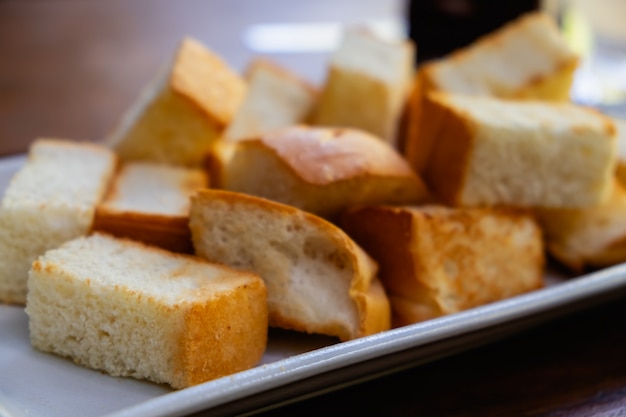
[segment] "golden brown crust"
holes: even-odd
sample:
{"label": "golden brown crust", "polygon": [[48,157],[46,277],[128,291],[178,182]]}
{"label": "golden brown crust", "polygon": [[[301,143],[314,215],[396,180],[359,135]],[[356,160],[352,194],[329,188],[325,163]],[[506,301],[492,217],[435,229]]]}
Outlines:
{"label": "golden brown crust", "polygon": [[[435,79],[435,75],[438,63],[438,60],[433,60],[419,67],[418,71],[416,75],[418,81],[421,87],[422,95],[433,91],[439,91],[440,87],[436,83]],[[453,54],[451,57],[455,56]]]}
{"label": "golden brown crust", "polygon": [[257,140],[273,151],[290,166],[292,170],[306,182],[319,185],[323,185],[342,180],[363,176],[415,177],[415,174],[405,160],[387,144],[375,137],[362,131],[352,129],[310,128],[302,126],[283,129],[266,134]]}
{"label": "golden brown crust", "polygon": [[414,122],[413,117],[413,110],[411,103],[412,98],[416,93],[419,88],[419,84],[417,82],[416,72],[413,70],[407,81],[407,92],[406,97],[402,105],[401,113],[398,122],[397,130],[395,140],[391,143],[395,143],[394,147],[400,154],[406,158],[406,154],[405,152],[407,139],[410,137],[411,133],[410,133],[413,128],[412,123]]}
{"label": "golden brown crust", "polygon": [[616,177],[622,186],[626,186],[626,161],[620,160],[617,161],[616,172]]}
{"label": "golden brown crust", "polygon": [[430,93],[426,99],[433,107],[425,107],[423,118],[429,119],[430,111],[425,108],[432,108],[433,118],[438,118],[441,128],[427,133],[433,136],[424,140],[432,142],[429,160],[426,166],[424,177],[434,193],[444,202],[451,205],[460,204],[461,192],[464,186],[465,178],[471,152],[474,146],[476,127],[473,123],[471,117],[467,117],[459,110],[447,105],[446,93]]}
{"label": "golden brown crust", "polygon": [[212,189],[197,190],[199,191],[191,197],[192,203],[204,200],[218,199],[231,204],[242,202],[259,207],[266,211],[275,213],[280,216],[285,216],[302,215],[309,222],[322,229],[326,229],[337,243],[344,242],[343,232],[338,227],[327,221],[319,217],[303,211],[291,206],[272,201],[259,197],[231,191]]}
{"label": "golden brown crust", "polygon": [[422,76],[418,75],[417,86],[412,95],[409,102],[410,120],[408,124],[407,135],[404,151],[404,154],[414,170],[420,175],[424,175],[440,132],[444,128],[443,124],[446,113],[443,107],[432,102],[424,92],[426,88]]}
{"label": "golden brown crust", "polygon": [[394,313],[394,323],[408,324],[409,320],[423,320],[466,309],[542,287],[544,260],[541,231],[527,212],[508,209],[453,209],[441,206],[426,206],[418,208],[380,207],[358,207],[347,212],[342,219],[343,228],[380,264],[380,278],[388,291]]}
{"label": "golden brown crust", "polygon": [[[333,221],[347,207],[364,204],[415,204],[428,199],[430,195],[420,177],[414,173],[403,158],[388,145],[360,132],[345,132],[340,129],[294,127],[281,130],[261,138],[243,140],[233,144],[224,143],[216,147],[207,158],[208,169],[216,187],[263,197],[291,205]],[[375,141],[373,148],[368,139]]]}
{"label": "golden brown crust", "polygon": [[[377,203],[396,204],[415,204],[431,198],[430,194],[421,178],[411,171],[408,175],[381,174],[372,174],[364,170],[360,175],[355,168],[354,176],[342,178],[334,175],[334,167],[318,166],[314,172],[321,175],[322,172],[327,172],[328,183],[317,184],[308,182],[299,172],[272,149],[266,147],[260,142],[247,141],[241,146],[260,147],[273,154],[277,162],[289,172],[295,180],[297,189],[292,190],[292,204],[298,204],[298,207],[332,220],[342,211],[356,201],[359,204],[373,204]],[[331,178],[336,178],[332,182]]]}
{"label": "golden brown crust", "polygon": [[[451,299],[439,291],[435,291],[435,301],[443,313],[450,313],[466,309],[528,291],[539,288],[543,285],[544,255],[540,228],[526,212],[509,209],[450,209],[443,207],[430,207],[419,210],[415,209],[411,211],[417,220],[413,241],[417,248],[416,253],[423,255],[416,259],[418,275],[422,284],[433,291],[443,288],[450,293]],[[528,232],[521,237],[527,240],[520,247],[514,247],[518,242],[514,232],[526,227]],[[489,219],[489,223],[498,230],[485,230],[483,219]],[[443,276],[432,272],[439,270],[445,271]],[[498,269],[498,277],[490,272]],[[421,235],[428,235],[429,239],[423,239]],[[500,277],[507,277],[506,284]]]}
{"label": "golden brown crust", "polygon": [[593,268],[604,268],[625,262],[626,258],[626,237],[613,243],[605,248],[602,252],[588,256],[586,260],[586,265]]}
{"label": "golden brown crust", "polygon": [[[177,383],[171,385],[175,388],[184,388],[250,368],[258,364],[264,353],[267,341],[268,318],[266,304],[266,289],[261,279],[257,278],[203,304],[197,302],[185,314],[184,326],[180,331],[179,354],[174,360],[179,371],[176,377]],[[214,339],[217,343],[206,343]]]}
{"label": "golden brown crust", "polygon": [[353,337],[362,337],[391,329],[391,310],[390,303],[384,288],[380,280],[376,278],[370,282],[369,287],[366,292],[351,292],[352,297],[356,303],[358,308],[360,321],[358,334]]}
{"label": "golden brown crust", "polygon": [[118,211],[101,206],[96,209],[92,231],[98,231],[108,233],[114,236],[128,238],[175,252],[193,254],[193,247],[191,241],[191,235],[188,226],[189,216],[171,216],[123,211]]}
{"label": "golden brown crust", "polygon": [[[403,208],[375,206],[349,208],[342,216],[340,225],[367,253],[374,257],[382,268],[380,276],[387,290],[397,293],[416,294],[420,292],[422,288],[416,279],[416,267],[411,249],[411,242],[413,235],[413,216]],[[378,235],[383,224],[385,233]],[[393,276],[394,280],[387,280],[385,276]]]}
{"label": "golden brown crust", "polygon": [[622,187],[626,187],[626,119],[618,118],[613,116],[613,120],[614,127],[616,131],[616,138],[618,154],[616,172],[616,177]]}
{"label": "golden brown crust", "polygon": [[420,131],[421,102],[423,93],[423,86],[419,78],[419,71],[415,74],[411,90],[406,100],[400,131],[401,138],[398,142],[398,148],[416,173],[421,174],[420,164],[416,159],[415,153],[421,148],[417,142]]}
{"label": "golden brown crust", "polygon": [[215,124],[217,128],[224,128],[232,119],[245,95],[246,89],[245,81],[237,74],[218,56],[206,48],[199,42],[191,38],[185,38],[181,43],[170,77],[170,85],[173,91],[190,100],[203,110]]}
{"label": "golden brown crust", "polygon": [[211,188],[222,188],[224,185],[225,179],[224,175],[228,160],[227,156],[225,154],[225,148],[227,147],[232,149],[235,144],[220,139],[215,144],[210,151],[205,153],[202,162],[202,167],[205,171],[211,182]]}

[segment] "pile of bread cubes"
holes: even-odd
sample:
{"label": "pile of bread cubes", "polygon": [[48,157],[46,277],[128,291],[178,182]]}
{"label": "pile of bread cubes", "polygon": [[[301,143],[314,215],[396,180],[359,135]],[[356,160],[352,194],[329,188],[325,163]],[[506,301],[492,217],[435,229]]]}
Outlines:
{"label": "pile of bread cubes", "polygon": [[547,256],[553,257],[574,273],[626,261],[626,195],[618,148],[618,122],[594,110],[569,102],[569,92],[579,60],[548,15],[529,13],[448,56],[414,68],[416,46],[407,41],[388,42],[362,29],[349,29],[330,59],[326,80],[319,88],[267,59],[254,60],[243,77],[204,45],[190,38],[183,39],[168,66],[154,78],[103,144],[39,138],[30,148],[27,162],[13,178],[0,205],[0,301],[26,306],[33,347],[72,358],[76,363],[118,376],[130,376],[182,388],[256,366],[266,350],[268,326],[331,336],[344,341],[457,312],[543,287]]}

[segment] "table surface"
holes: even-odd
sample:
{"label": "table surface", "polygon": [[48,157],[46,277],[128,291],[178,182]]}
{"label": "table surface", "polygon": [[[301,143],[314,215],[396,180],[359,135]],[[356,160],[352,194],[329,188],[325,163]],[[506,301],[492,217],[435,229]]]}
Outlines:
{"label": "table surface", "polygon": [[[242,36],[252,25],[282,23],[357,23],[369,20],[396,20],[403,15],[404,5],[398,0],[293,1],[289,0],[133,0],[0,0],[0,156],[24,152],[36,137],[51,137],[96,141],[102,140],[161,64],[168,59],[181,37],[188,35],[196,37],[218,52],[236,69],[241,71],[252,58],[260,53],[247,47]],[[494,416],[513,415],[536,416],[626,416],[626,299],[622,299],[582,311],[499,342],[442,360],[267,412],[263,415],[361,415]],[[302,53],[271,53],[266,55],[317,83],[323,80],[327,54],[321,51]]]}

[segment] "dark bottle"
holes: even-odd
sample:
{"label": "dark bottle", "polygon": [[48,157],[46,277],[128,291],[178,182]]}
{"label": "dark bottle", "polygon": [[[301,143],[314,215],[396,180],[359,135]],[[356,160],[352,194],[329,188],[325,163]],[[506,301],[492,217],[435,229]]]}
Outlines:
{"label": "dark bottle", "polygon": [[481,36],[498,28],[522,14],[539,8],[541,0],[409,0],[408,8],[409,26],[409,36],[416,42],[418,63],[443,56],[454,50],[469,44]]}

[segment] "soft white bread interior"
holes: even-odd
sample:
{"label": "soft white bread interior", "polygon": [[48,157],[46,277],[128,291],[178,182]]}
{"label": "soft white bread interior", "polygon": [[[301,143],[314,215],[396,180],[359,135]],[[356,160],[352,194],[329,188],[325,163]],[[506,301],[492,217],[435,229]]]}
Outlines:
{"label": "soft white bread interior", "polygon": [[396,327],[460,311],[536,289],[543,285],[544,252],[541,231],[532,217],[524,213],[507,210],[464,208],[457,209],[440,206],[429,205],[418,207],[364,207],[351,209],[342,216],[342,228],[380,264],[379,276],[389,294]]}
{"label": "soft white bread interior", "polygon": [[142,160],[188,166],[199,166],[207,150],[220,137],[222,132],[231,121],[245,95],[246,86],[245,81],[228,66],[222,59],[199,42],[191,38],[184,38],[181,43],[174,58],[143,91],[141,95],[123,117],[119,124],[108,139],[122,160]]}
{"label": "soft white bread interior", "polygon": [[364,30],[354,29],[346,31],[342,42],[331,58],[325,83],[311,120],[313,124],[323,126],[359,128],[369,132],[395,146],[397,139],[397,128],[410,87],[411,80],[413,76],[414,54],[414,45],[409,41],[395,42],[384,41]]}
{"label": "soft white bread interior", "polygon": [[298,124],[306,121],[317,99],[317,89],[295,74],[268,60],[256,60],[248,67],[247,74],[248,88],[245,98],[232,121],[224,132],[224,139],[229,140],[236,140],[253,137],[275,129]]}
{"label": "soft white bread interior", "polygon": [[109,149],[98,145],[59,140],[41,139],[34,142],[30,149],[27,162],[12,179],[0,205],[0,301],[15,303],[24,303],[26,299],[28,272],[33,261],[47,250],[58,246],[64,242],[87,233],[92,225],[96,205],[100,202],[115,171],[116,157]]}
{"label": "soft white bread interior", "polygon": [[30,273],[27,306],[31,343],[37,349],[72,358],[78,364],[106,372],[113,376],[126,376],[168,384],[175,388],[183,388],[252,367],[261,359],[267,343],[267,320],[266,289],[261,279],[256,275],[209,263],[199,258],[176,254],[129,240],[116,238],[103,234],[94,234],[89,237],[79,238],[48,252],[33,263]]}
{"label": "soft white bread interior", "polygon": [[562,34],[552,16],[543,12],[533,12],[524,15],[476,41],[468,47],[459,50],[444,58],[427,63],[420,68],[418,81],[426,91],[435,90],[464,94],[473,94],[494,96],[504,98],[534,98],[544,100],[568,100],[573,78],[579,59]]}
{"label": "soft white bread interior", "polygon": [[147,162],[129,162],[121,166],[103,202],[97,207],[92,230],[100,231],[121,237],[126,237],[176,252],[193,253],[188,223],[189,219],[190,196],[198,189],[209,187],[208,177],[204,170],[166,165]]}
{"label": "soft white bread interior", "polygon": [[427,197],[427,192],[421,180],[413,171],[405,160],[388,144],[365,132],[353,129],[321,128],[295,126],[266,133],[257,138],[222,144],[215,147],[207,160],[214,188],[240,192],[266,198],[296,207],[328,219],[333,219],[342,211],[348,207],[361,204],[415,204]]}
{"label": "soft white bread interior", "polygon": [[571,49],[551,16],[542,12],[533,12],[522,16],[499,29],[481,38],[472,44],[440,59],[431,61],[421,66],[417,72],[407,107],[402,149],[420,174],[430,155],[419,137],[424,130],[431,129],[433,115],[423,109],[425,98],[432,90],[456,94],[488,96],[511,99],[532,99],[552,101],[568,101],[574,75],[579,59],[575,52]]}
{"label": "soft white bread interior", "polygon": [[540,101],[513,101],[487,97],[453,95],[442,93],[431,93],[428,97],[429,107],[424,109],[426,114],[432,114],[430,128],[423,131],[420,140],[424,150],[429,154],[428,163],[424,171],[424,179],[431,190],[447,204],[472,206],[497,205],[509,205],[523,207],[572,208],[591,207],[609,198],[617,157],[614,124],[610,119],[594,110],[568,103],[551,103]]}
{"label": "soft white bread interior", "polygon": [[376,277],[377,265],[349,237],[338,228],[318,217],[289,206],[242,194],[216,190],[202,190],[192,197],[190,224],[196,254],[213,262],[220,262],[240,269],[253,271],[262,277],[267,287],[268,297],[269,323],[273,326],[305,332],[335,336],[344,341],[390,329],[390,311],[386,294]]}
{"label": "soft white bread interior", "polygon": [[553,210],[540,210],[537,214],[545,234],[547,248],[552,256],[576,273],[583,273],[586,267],[606,267],[626,261],[626,191],[621,183],[615,181],[610,199],[600,205],[585,209]]}

